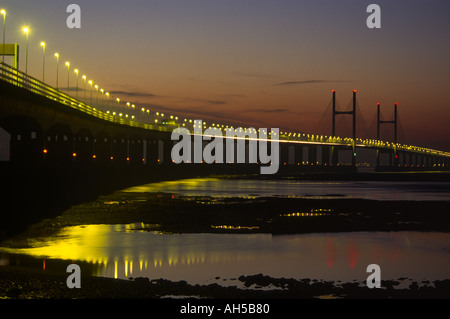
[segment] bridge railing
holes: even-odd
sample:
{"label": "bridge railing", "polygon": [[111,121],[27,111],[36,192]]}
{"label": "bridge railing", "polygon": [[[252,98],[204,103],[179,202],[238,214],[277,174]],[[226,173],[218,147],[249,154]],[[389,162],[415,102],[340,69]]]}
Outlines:
{"label": "bridge railing", "polygon": [[164,126],[138,122],[112,115],[97,109],[96,108],[65,93],[21,71],[6,64],[0,62],[0,79],[13,85],[52,100],[101,119],[117,124],[127,125],[129,126],[160,131],[169,131],[169,128]]}

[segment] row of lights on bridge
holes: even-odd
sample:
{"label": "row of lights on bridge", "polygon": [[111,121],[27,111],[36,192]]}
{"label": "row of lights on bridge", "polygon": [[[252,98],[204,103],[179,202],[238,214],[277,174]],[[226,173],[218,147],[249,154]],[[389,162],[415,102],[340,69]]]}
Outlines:
{"label": "row of lights on bridge", "polygon": [[[297,166],[302,165],[318,165],[321,164],[317,161],[316,163],[307,161],[302,161],[304,162],[297,162]],[[411,164],[410,167],[421,167],[419,166],[425,167],[425,164],[421,165],[417,164],[415,165]],[[445,166],[445,164],[441,164],[439,163],[437,164],[433,164],[433,167],[436,167]],[[77,157],[77,153],[74,152],[72,155],[74,159],[75,158]],[[44,154],[48,154],[48,150],[44,148]],[[91,155],[94,160],[98,157],[96,155]],[[110,156],[110,160],[114,160],[114,156]],[[126,160],[128,162],[130,161],[130,157],[127,157]],[[283,161],[283,165],[287,165],[288,163]],[[404,163],[403,167],[408,167],[408,165]],[[326,166],[329,164],[325,162],[323,165]],[[398,155],[395,155],[395,159],[398,159]],[[141,162],[145,162],[145,158],[143,158]],[[398,168],[399,167],[403,165],[397,164]],[[159,163],[160,159],[155,160]],[[339,162],[335,165],[340,166]],[[203,161],[200,163],[204,163]],[[260,163],[255,163],[258,164]]]}

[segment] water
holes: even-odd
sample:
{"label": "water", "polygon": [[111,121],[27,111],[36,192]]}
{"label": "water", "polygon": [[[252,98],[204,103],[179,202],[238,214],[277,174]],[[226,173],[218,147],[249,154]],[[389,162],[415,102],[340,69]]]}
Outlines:
{"label": "water", "polygon": [[183,234],[171,235],[139,230],[140,224],[132,225],[89,225],[64,228],[57,236],[46,238],[35,243],[32,248],[14,250],[14,253],[30,255],[43,260],[60,259],[85,262],[91,265],[91,275],[125,279],[131,277],[147,277],[153,279],[164,278],[172,280],[185,280],[192,284],[216,282],[218,276],[222,284],[234,283],[228,280],[244,275],[263,274],[278,278],[282,277],[299,279],[308,278],[348,282],[354,280],[363,281],[367,278],[366,267],[370,264],[379,264],[382,270],[383,279],[396,279],[406,277],[416,280],[431,280],[448,278],[450,266],[450,234],[444,233],[400,232],[386,232],[328,233],[274,236],[267,234]]}
{"label": "water", "polygon": [[[185,280],[192,284],[218,282],[224,285],[236,285],[236,278],[242,275],[252,275],[260,273],[271,276],[300,279],[306,278],[347,282],[355,280],[364,282],[368,275],[366,269],[369,264],[377,264],[381,266],[383,280],[405,277],[418,281],[450,278],[450,234],[434,232],[368,232],[300,234],[296,235],[247,234],[165,234],[150,230],[148,225],[137,223],[124,225],[83,225],[63,228],[55,235],[35,239],[27,249],[0,248],[0,265],[11,265],[22,256],[30,256],[39,261],[40,267],[47,267],[54,260],[59,259],[84,264],[92,275],[116,278],[143,277],[154,279]],[[192,179],[169,182],[160,182],[127,189],[124,193],[135,192],[165,192],[183,195],[236,196],[284,196],[330,198],[359,198],[385,200],[449,200],[449,183],[373,182],[315,182],[202,179]]]}
{"label": "water", "polygon": [[175,193],[187,196],[245,197],[258,196],[287,196],[301,198],[334,198],[338,197],[356,199],[356,198],[388,201],[395,200],[417,200],[450,201],[450,183],[444,182],[377,182],[369,181],[365,182],[343,181],[336,182],[280,180],[242,180],[211,178],[200,178],[175,181],[168,181],[143,185],[129,188],[124,192],[154,192]]}

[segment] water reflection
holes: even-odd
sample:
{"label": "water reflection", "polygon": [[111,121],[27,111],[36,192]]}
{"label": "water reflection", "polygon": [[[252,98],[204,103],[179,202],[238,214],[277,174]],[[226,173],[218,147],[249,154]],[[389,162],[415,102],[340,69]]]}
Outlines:
{"label": "water reflection", "polygon": [[0,251],[16,254],[25,254],[43,260],[42,268],[53,260],[60,259],[88,263],[93,275],[116,278],[147,277],[152,279],[163,278],[174,280],[185,280],[191,283],[208,283],[217,276],[224,278],[236,278],[240,276],[261,273],[275,277],[308,278],[341,281],[363,280],[367,279],[366,266],[373,263],[381,265],[383,279],[395,279],[406,277],[417,280],[450,279],[450,234],[444,233],[399,232],[385,233],[336,233],[272,236],[268,234],[180,234],[170,235],[146,230],[151,229],[151,225],[137,224],[127,225],[96,225],[68,227],[55,236],[33,240],[31,248],[19,249],[0,248]]}
{"label": "water reflection", "polygon": [[284,180],[266,180],[262,182],[258,180],[219,179],[213,178],[197,178],[183,180],[159,182],[128,188],[124,192],[153,192],[174,193],[187,196],[245,197],[266,196],[276,196],[304,198],[356,198],[382,200],[436,200],[449,201],[450,182],[415,182],[375,181],[306,181]]}

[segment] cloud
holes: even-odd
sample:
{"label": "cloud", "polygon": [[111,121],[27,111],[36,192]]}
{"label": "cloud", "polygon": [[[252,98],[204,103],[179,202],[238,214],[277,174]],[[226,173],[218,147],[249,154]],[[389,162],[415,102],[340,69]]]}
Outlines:
{"label": "cloud", "polygon": [[152,94],[153,93],[134,91],[130,91],[117,90],[113,91],[108,92],[112,95],[122,95],[134,97],[156,97],[156,95]]}
{"label": "cloud", "polygon": [[279,76],[262,73],[258,73],[252,72],[254,73],[248,73],[236,71],[234,71],[233,74],[240,76],[248,77],[259,78],[279,78]]}
{"label": "cloud", "polygon": [[244,110],[240,112],[255,113],[280,113],[289,112],[292,110],[285,108],[278,108],[274,109],[254,109]]}
{"label": "cloud", "polygon": [[219,95],[220,97],[227,98],[246,98],[247,96],[248,95],[240,94],[222,94],[224,95]]}
{"label": "cloud", "polygon": [[327,83],[348,82],[353,82],[351,81],[341,81],[323,80],[303,80],[301,81],[291,81],[274,84],[276,86],[284,86],[301,85],[308,84]]}
{"label": "cloud", "polygon": [[195,100],[197,101],[208,104],[218,105],[222,105],[227,103],[226,101],[222,101],[208,100]]}
{"label": "cloud", "polygon": [[227,104],[227,102],[222,100],[216,100],[202,99],[186,97],[172,96],[157,96],[161,98],[173,99],[177,102],[185,103],[186,102],[193,102],[201,104],[216,105],[222,105]]}

